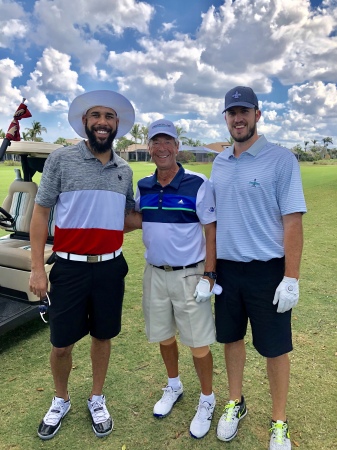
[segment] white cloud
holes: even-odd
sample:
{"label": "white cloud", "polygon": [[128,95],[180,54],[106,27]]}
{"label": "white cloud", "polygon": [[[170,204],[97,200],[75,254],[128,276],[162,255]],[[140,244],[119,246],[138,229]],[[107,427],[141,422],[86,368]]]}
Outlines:
{"label": "white cloud", "polygon": [[0,114],[4,114],[6,116],[12,116],[16,110],[22,99],[22,94],[18,88],[12,86],[14,79],[20,77],[22,74],[22,66],[17,66],[13,60],[8,58],[0,60]]}
{"label": "white cloud", "polygon": [[15,40],[19,40],[24,38],[28,32],[28,27],[25,21],[25,13],[23,8],[20,3],[10,0],[0,0],[0,48],[13,48]]}
{"label": "white cloud", "polygon": [[176,28],[176,21],[172,21],[174,22],[166,23],[164,22],[162,25],[162,33],[165,33],[170,31],[175,28]]}
{"label": "white cloud", "polygon": [[[311,8],[309,0],[226,0],[217,8],[211,6],[201,15],[198,28],[183,35],[179,26],[179,16],[174,21],[165,14],[165,7],[151,2],[128,0],[98,0],[94,2],[57,0],[35,0],[33,15],[24,11],[25,3],[11,0],[0,0],[0,47],[11,48],[22,43],[23,65],[16,64],[14,56],[0,61],[0,112],[9,111],[22,95],[26,95],[35,109],[49,113],[55,111],[61,125],[64,120],[68,102],[78,93],[103,86],[119,90],[131,100],[136,110],[136,120],[144,125],[163,116],[188,129],[189,136],[204,142],[223,140],[229,135],[221,113],[225,91],[237,85],[249,85],[258,93],[263,114],[257,129],[270,139],[291,146],[309,136],[313,138],[318,135],[333,136],[337,145],[337,100],[336,83],[337,63],[337,0],[324,0],[319,8]],[[283,96],[273,95],[281,83]],[[156,12],[163,8],[162,21]],[[39,53],[33,56],[32,48]],[[288,98],[282,98],[288,90]]]}
{"label": "white cloud", "polygon": [[312,82],[290,88],[288,92],[289,100],[292,107],[307,114],[317,115],[323,117],[330,116],[337,117],[337,93],[336,84],[331,83],[325,84],[319,80],[315,82]]}
{"label": "white cloud", "polygon": [[84,2],[80,0],[41,0],[35,3],[35,14],[37,18],[37,27],[35,35],[35,42],[40,45],[50,46],[60,51],[71,55],[79,60],[81,72],[88,73],[93,77],[97,76],[97,65],[106,52],[106,45],[99,41],[100,33],[111,35],[121,35],[126,28],[133,28],[141,33],[148,33],[148,25],[154,8],[143,2],[138,3],[133,0],[97,0],[93,2]]}
{"label": "white cloud", "polygon": [[51,48],[44,49],[42,56],[36,65],[36,69],[31,73],[31,77],[28,81],[26,85],[21,87],[23,94],[30,99],[30,102],[42,111],[46,112],[54,109],[67,109],[68,105],[66,101],[57,101],[51,105],[46,94],[61,95],[71,98],[83,92],[84,88],[77,83],[78,77],[77,73],[70,69],[70,56]]}

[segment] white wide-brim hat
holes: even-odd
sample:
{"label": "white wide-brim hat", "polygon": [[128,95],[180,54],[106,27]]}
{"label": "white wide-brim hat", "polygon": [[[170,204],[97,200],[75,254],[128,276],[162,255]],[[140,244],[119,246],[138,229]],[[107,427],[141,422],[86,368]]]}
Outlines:
{"label": "white wide-brim hat", "polygon": [[69,107],[68,118],[69,123],[78,135],[84,138],[87,138],[84,125],[83,126],[82,119],[83,115],[91,108],[97,106],[101,106],[113,109],[116,112],[119,119],[118,131],[116,137],[117,138],[121,137],[128,133],[134,124],[135,118],[135,112],[133,107],[129,100],[122,95],[116,92],[108,90],[97,90],[82,94],[75,98]]}

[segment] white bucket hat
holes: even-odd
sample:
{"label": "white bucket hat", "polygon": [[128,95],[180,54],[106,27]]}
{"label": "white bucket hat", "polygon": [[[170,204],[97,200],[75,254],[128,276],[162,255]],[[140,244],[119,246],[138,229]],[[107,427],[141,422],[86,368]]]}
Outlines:
{"label": "white bucket hat", "polygon": [[129,100],[128,100],[122,95],[116,92],[109,90],[97,90],[82,94],[75,98],[69,107],[68,118],[69,123],[78,135],[84,138],[87,137],[82,120],[83,115],[91,108],[97,106],[101,106],[111,108],[116,112],[119,119],[118,131],[116,137],[117,138],[121,137],[128,133],[134,124],[135,118],[135,112],[133,107]]}

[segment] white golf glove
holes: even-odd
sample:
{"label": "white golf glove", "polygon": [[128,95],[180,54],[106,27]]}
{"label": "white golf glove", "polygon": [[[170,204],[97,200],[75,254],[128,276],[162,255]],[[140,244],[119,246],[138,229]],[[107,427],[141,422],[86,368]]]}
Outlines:
{"label": "white golf glove", "polygon": [[283,313],[289,310],[297,305],[299,298],[299,283],[297,279],[284,276],[283,280],[281,282],[277,288],[275,292],[273,303],[275,305],[278,303],[277,313]]}
{"label": "white golf glove", "polygon": [[221,286],[220,286],[215,283],[212,290],[210,290],[210,284],[208,280],[203,278],[200,278],[194,294],[194,299],[195,297],[196,302],[205,302],[209,300],[211,298],[212,294],[216,294],[219,295],[222,291],[222,290]]}

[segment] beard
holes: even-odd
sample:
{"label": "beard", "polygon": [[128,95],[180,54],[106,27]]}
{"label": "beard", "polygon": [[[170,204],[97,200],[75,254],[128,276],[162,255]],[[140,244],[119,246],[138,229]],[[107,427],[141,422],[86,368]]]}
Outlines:
{"label": "beard", "polygon": [[112,144],[117,134],[118,130],[118,125],[113,133],[111,130],[110,133],[106,140],[102,142],[96,139],[96,137],[94,133],[88,128],[87,124],[85,124],[85,128],[86,134],[87,135],[90,147],[94,152],[101,154],[106,153],[106,152],[111,150],[112,148]]}
{"label": "beard", "polygon": [[234,136],[230,130],[229,131],[231,136],[235,142],[239,142],[240,143],[248,141],[252,136],[254,136],[257,126],[255,121],[254,127],[248,128],[248,131],[246,135],[244,136],[238,137]]}

